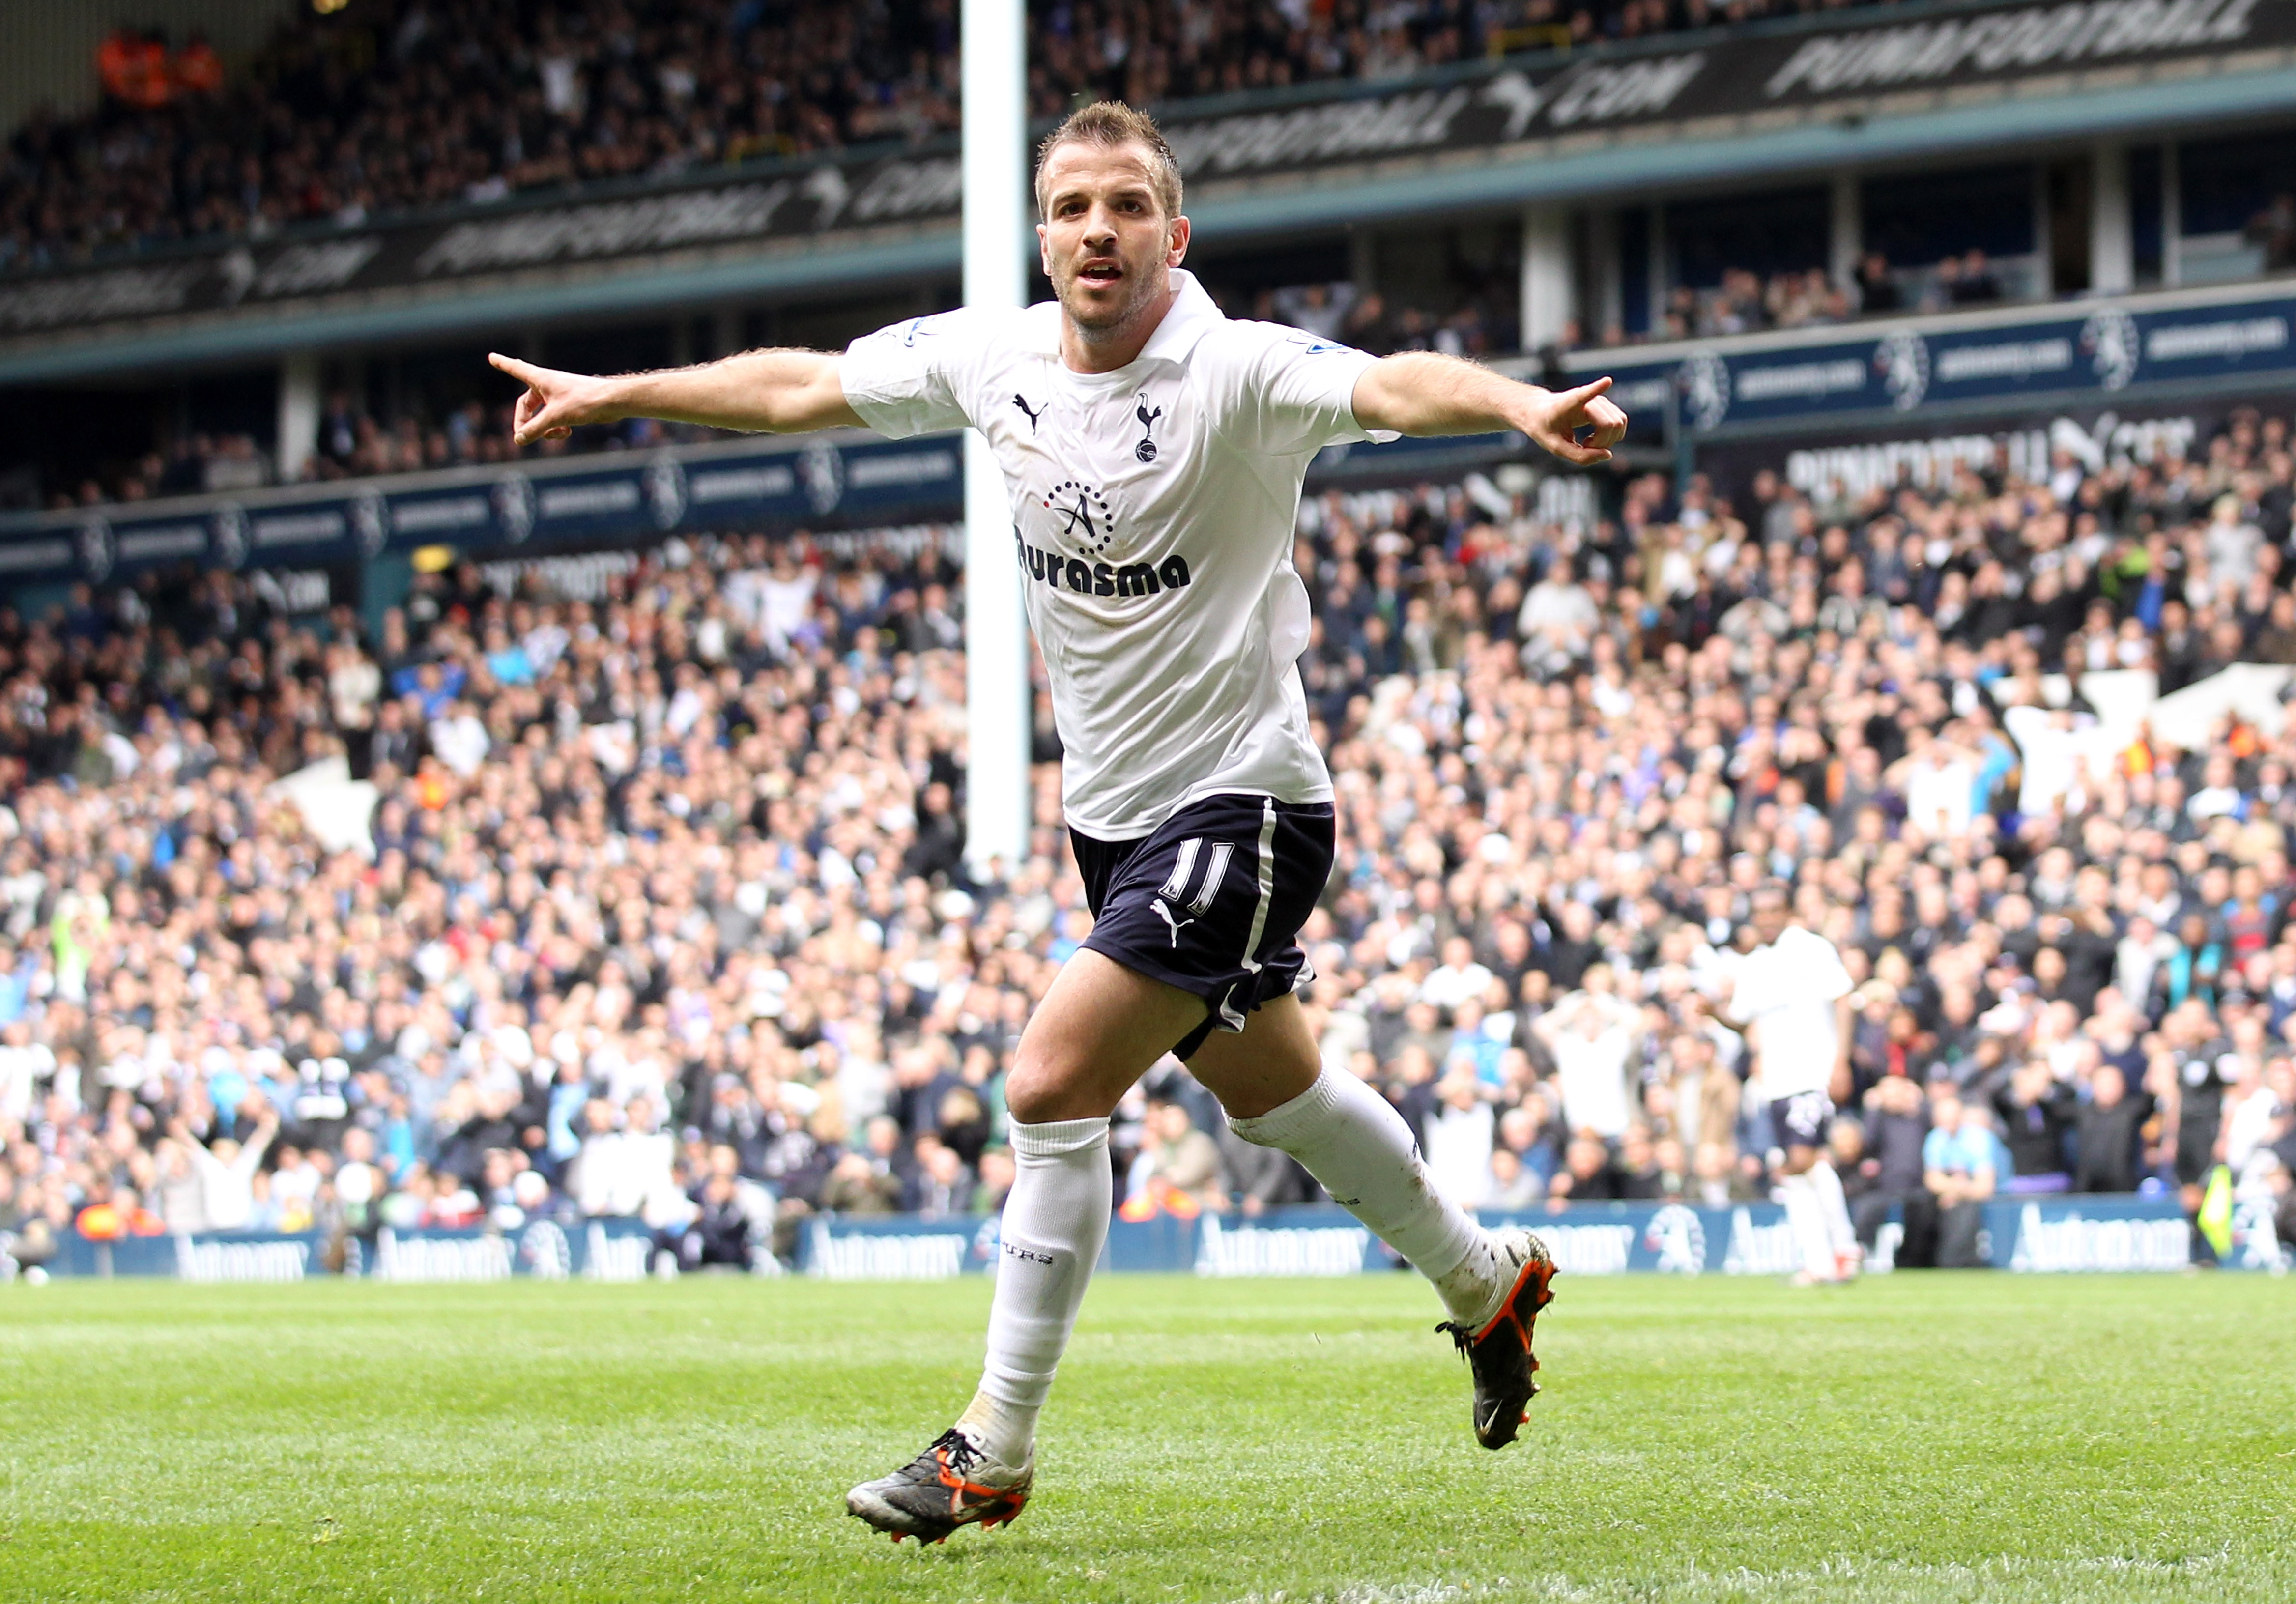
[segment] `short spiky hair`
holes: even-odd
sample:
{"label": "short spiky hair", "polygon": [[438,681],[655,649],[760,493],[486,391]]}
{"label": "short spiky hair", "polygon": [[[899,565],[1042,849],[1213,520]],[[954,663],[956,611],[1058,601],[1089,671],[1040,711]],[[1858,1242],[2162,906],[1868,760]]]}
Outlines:
{"label": "short spiky hair", "polygon": [[1152,188],[1168,218],[1181,215],[1182,181],[1178,163],[1160,128],[1149,115],[1120,102],[1103,101],[1085,106],[1072,112],[1038,147],[1034,186],[1040,216],[1048,210],[1043,175],[1048,160],[1057,148],[1078,143],[1109,149],[1136,142],[1150,152]]}

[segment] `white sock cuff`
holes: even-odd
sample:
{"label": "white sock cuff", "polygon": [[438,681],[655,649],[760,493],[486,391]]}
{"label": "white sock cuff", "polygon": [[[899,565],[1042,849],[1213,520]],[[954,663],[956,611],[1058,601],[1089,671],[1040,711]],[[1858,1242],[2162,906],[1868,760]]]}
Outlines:
{"label": "white sock cuff", "polygon": [[1282,1148],[1317,1125],[1346,1093],[1332,1071],[1325,1068],[1307,1091],[1259,1117],[1230,1120],[1231,1128],[1243,1140],[1263,1147]]}
{"label": "white sock cuff", "polygon": [[1008,1130],[1015,1158],[1057,1159],[1083,1154],[1106,1147],[1111,1121],[1104,1117],[1065,1121],[1030,1123],[1008,1118]]}

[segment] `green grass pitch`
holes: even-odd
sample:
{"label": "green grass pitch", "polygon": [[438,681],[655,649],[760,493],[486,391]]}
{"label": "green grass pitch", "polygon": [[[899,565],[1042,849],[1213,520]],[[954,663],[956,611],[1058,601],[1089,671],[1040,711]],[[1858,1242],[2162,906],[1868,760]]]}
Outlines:
{"label": "green grass pitch", "polygon": [[1419,1604],[1489,1599],[1614,1600],[2290,1600],[2296,1587],[2296,1285],[2259,1277],[1898,1276],[1837,1291],[1721,1281],[1562,1279],[1541,1338],[1547,1385],[1523,1443],[1494,1455],[1472,1443],[1465,1379],[1423,1286],[1405,1276],[1293,1282],[1109,1277],[1095,1285],[1043,1429],[1037,1498],[1011,1531],[897,1548],[842,1514],[842,1489],[913,1454],[967,1396],[978,1361],[987,1284],[844,1285],[705,1279],[668,1285],[193,1287],[127,1282],[0,1287],[0,1600],[1234,1600]]}

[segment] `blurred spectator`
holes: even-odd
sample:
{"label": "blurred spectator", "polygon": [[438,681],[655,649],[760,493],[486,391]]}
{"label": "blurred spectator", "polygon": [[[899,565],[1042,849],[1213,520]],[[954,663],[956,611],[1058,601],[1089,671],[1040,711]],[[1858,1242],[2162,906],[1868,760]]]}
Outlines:
{"label": "blurred spectator", "polygon": [[[1589,1133],[1607,1142],[1625,1135],[1630,1120],[1626,1069],[1635,1044],[1628,1013],[1615,997],[1591,989],[1573,992],[1532,1023],[1532,1029],[1554,1062],[1564,1124],[1573,1132]],[[1607,972],[1590,971],[1591,978],[1607,980]]]}
{"label": "blurred spectator", "polygon": [[1448,1075],[1438,1084],[1436,1102],[1424,1122],[1420,1142],[1431,1183],[1439,1193],[1464,1208],[1484,1207],[1492,1189],[1491,1162],[1495,1135],[1494,1116],[1473,1075],[1460,1070]]}
{"label": "blurred spectator", "polygon": [[1880,251],[1866,253],[1859,265],[1857,278],[1859,309],[1870,316],[1898,312],[1904,305],[1903,294],[1890,271],[1886,257]]}
{"label": "blurred spectator", "polygon": [[1151,1102],[1144,1139],[1131,1167],[1126,1203],[1128,1217],[1141,1217],[1160,1208],[1183,1213],[1220,1209],[1226,1206],[1226,1182],[1220,1147],[1194,1121],[1186,1105],[1177,1101]]}
{"label": "blurred spectator", "polygon": [[1923,1143],[1924,1183],[1936,1202],[1939,1223],[1936,1263],[1941,1269],[1981,1267],[1979,1242],[1984,1219],[1983,1204],[1995,1195],[2005,1157],[1980,1107],[1966,1104],[1954,1091],[1940,1088],[1932,1097],[1932,1128]]}
{"label": "blurred spectator", "polygon": [[2262,247],[2264,272],[2277,273],[2296,268],[2296,195],[2282,191],[2244,226],[2243,236],[2248,242]]}
{"label": "blurred spectator", "polygon": [[2073,1184],[2066,1162],[2067,1145],[2076,1116],[2077,1098],[2072,1087],[2057,1081],[2048,1061],[2034,1060],[2020,1066],[1992,1100],[2010,1158],[2010,1173],[1999,1178],[2000,1191],[2012,1194],[2064,1191]]}
{"label": "blurred spectator", "polygon": [[[1859,1244],[1871,1255],[1882,1226],[1893,1208],[1900,1213],[1902,1232],[1894,1261],[1899,1267],[1924,1267],[1935,1263],[1938,1197],[1926,1185],[1925,1148],[1931,1127],[1931,1113],[1920,1083],[1905,1074],[1890,1074],[1876,1081],[1864,1097],[1863,1152],[1855,1171],[1860,1187],[1850,1199]],[[1852,1172],[1838,1166],[1847,1191],[1852,1184]]]}
{"label": "blurred spectator", "polygon": [[252,1110],[253,1130],[245,1143],[224,1134],[205,1142],[193,1133],[187,1122],[179,1119],[171,1130],[170,1136],[198,1182],[196,1215],[204,1229],[228,1231],[248,1226],[255,1214],[255,1183],[263,1155],[281,1127],[275,1113],[267,1101],[257,1096],[241,1104],[242,1113]]}
{"label": "blurred spectator", "polygon": [[1313,1201],[1321,1194],[1312,1179],[1296,1160],[1279,1150],[1246,1142],[1226,1126],[1224,1120],[1219,1149],[1232,1206],[1248,1216],[1258,1216],[1272,1207]]}

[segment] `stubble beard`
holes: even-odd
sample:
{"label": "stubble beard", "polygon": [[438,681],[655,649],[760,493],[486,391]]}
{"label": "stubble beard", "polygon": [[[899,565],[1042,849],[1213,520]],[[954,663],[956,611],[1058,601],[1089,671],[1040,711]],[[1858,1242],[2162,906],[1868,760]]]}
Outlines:
{"label": "stubble beard", "polygon": [[1163,287],[1157,282],[1153,268],[1136,274],[1128,263],[1123,282],[1129,291],[1119,306],[1113,308],[1088,305],[1075,294],[1083,282],[1073,271],[1068,276],[1060,297],[1066,317],[1085,346],[1095,346],[1119,342],[1158,297]]}

